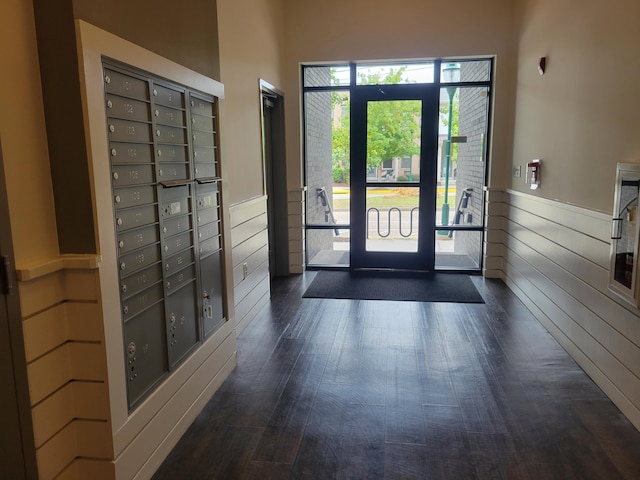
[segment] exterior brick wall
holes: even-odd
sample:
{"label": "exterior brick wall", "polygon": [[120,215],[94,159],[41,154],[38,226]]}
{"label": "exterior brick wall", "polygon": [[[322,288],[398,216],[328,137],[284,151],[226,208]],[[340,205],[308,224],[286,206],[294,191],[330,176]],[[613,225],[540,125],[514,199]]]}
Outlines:
{"label": "exterior brick wall", "polygon": [[[487,122],[488,89],[484,87],[459,88],[459,118],[457,135],[467,137],[466,143],[458,143],[458,154],[456,170],[456,194],[455,205],[451,205],[451,218],[453,219],[465,188],[473,188],[466,208],[460,220],[460,224],[467,224],[468,214],[472,215],[470,224],[477,225],[482,224],[483,208],[483,189],[485,181],[485,157]],[[468,255],[475,260],[480,258],[482,245],[478,240],[478,232],[461,233],[455,232],[455,252]],[[482,62],[462,62],[461,67],[461,81],[472,81],[485,78],[486,64]]]}
{"label": "exterior brick wall", "polygon": [[[305,94],[305,111],[306,133],[305,137],[307,198],[306,203],[306,224],[329,224],[331,220],[326,218],[326,209],[323,205],[317,189],[324,188],[329,202],[333,202],[332,149],[332,121],[331,92],[313,92]],[[306,246],[307,259],[312,259],[320,250],[333,250],[333,230],[316,230],[313,235],[308,235]],[[305,82],[309,85],[331,85],[330,68],[307,68]]]}

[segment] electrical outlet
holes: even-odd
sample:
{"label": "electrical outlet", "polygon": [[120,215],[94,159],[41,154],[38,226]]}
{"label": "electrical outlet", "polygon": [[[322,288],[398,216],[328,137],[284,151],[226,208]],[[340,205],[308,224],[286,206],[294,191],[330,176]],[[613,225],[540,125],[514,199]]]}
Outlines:
{"label": "electrical outlet", "polygon": [[513,177],[518,178],[522,177],[521,176],[521,166],[517,165],[519,166],[513,167],[512,172]]}

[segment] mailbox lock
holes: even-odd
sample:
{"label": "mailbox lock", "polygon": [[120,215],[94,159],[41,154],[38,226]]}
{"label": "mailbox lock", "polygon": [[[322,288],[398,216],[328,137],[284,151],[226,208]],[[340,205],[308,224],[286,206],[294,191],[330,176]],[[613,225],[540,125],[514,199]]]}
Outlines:
{"label": "mailbox lock", "polygon": [[170,282],[166,282],[166,288],[169,289],[171,288],[171,284]]}
{"label": "mailbox lock", "polygon": [[110,100],[108,100],[107,103],[108,108],[112,108],[113,106],[113,102]]}
{"label": "mailbox lock", "polygon": [[116,219],[117,225],[121,226],[123,223],[123,222],[122,218],[118,218]]}
{"label": "mailbox lock", "polygon": [[117,151],[114,147],[112,150],[111,148],[111,155],[115,157],[116,155],[117,157]]}
{"label": "mailbox lock", "polygon": [[123,248],[125,244],[124,241],[120,240],[118,244],[119,248]]}
{"label": "mailbox lock", "polygon": [[157,89],[154,89],[153,91],[153,95],[156,96],[158,95],[158,93]]}
{"label": "mailbox lock", "polygon": [[123,284],[121,287],[122,292],[125,293],[127,292],[127,288],[126,284]]}
{"label": "mailbox lock", "polygon": [[113,125],[109,125],[109,130],[111,133],[115,132],[115,126]]}
{"label": "mailbox lock", "polygon": [[118,180],[119,176],[117,172],[114,172],[113,175],[114,180]]}
{"label": "mailbox lock", "polygon": [[130,342],[127,347],[127,354],[130,359],[133,359],[135,355],[136,351],[136,345],[134,342]]}
{"label": "mailbox lock", "polygon": [[116,203],[120,203],[121,201],[121,197],[118,195],[115,196],[115,201]]}
{"label": "mailbox lock", "polygon": [[163,150],[159,149],[157,151],[157,156],[160,157],[162,156],[162,151]]}
{"label": "mailbox lock", "polygon": [[167,228],[165,227],[163,227],[163,233],[167,233]]}
{"label": "mailbox lock", "polygon": [[160,129],[157,129],[156,132],[156,136],[160,137],[161,136],[161,132]]}
{"label": "mailbox lock", "polygon": [[121,270],[125,270],[126,269],[126,265],[123,261],[120,265]]}
{"label": "mailbox lock", "polygon": [[159,112],[156,108],[154,111],[154,115],[157,117],[159,116]]}
{"label": "mailbox lock", "polygon": [[129,307],[125,305],[124,307],[123,305],[123,313],[126,314],[127,314],[129,310],[128,308]]}
{"label": "mailbox lock", "polygon": [[163,174],[163,170],[161,169],[158,170],[158,175],[161,177]]}
{"label": "mailbox lock", "polygon": [[111,80],[109,76],[107,76],[109,75],[105,76],[105,82],[106,84],[110,84]]}
{"label": "mailbox lock", "polygon": [[171,313],[170,318],[170,324],[173,325],[175,324],[176,320],[176,318],[175,313]]}

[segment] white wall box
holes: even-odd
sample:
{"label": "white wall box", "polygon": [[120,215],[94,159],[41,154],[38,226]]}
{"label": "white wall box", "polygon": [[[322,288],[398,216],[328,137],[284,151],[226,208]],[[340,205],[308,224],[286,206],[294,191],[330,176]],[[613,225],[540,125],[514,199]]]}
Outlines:
{"label": "white wall box", "polygon": [[640,301],[638,278],[638,253],[639,241],[638,202],[640,191],[640,164],[628,164],[618,163],[617,169],[611,237],[610,270],[609,288],[625,300],[638,308]]}

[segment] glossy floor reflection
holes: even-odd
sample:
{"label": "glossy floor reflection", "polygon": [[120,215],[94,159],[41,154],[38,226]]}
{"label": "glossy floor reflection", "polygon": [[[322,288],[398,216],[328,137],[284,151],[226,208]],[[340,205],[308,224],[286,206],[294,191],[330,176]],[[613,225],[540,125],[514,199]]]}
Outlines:
{"label": "glossy floor reflection", "polygon": [[640,434],[500,281],[473,277],[486,304],[466,304],[304,299],[300,297],[315,273],[275,280],[271,301],[239,338],[238,367],[208,404],[155,475],[154,479],[474,479],[640,479]]}

